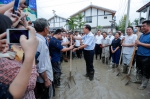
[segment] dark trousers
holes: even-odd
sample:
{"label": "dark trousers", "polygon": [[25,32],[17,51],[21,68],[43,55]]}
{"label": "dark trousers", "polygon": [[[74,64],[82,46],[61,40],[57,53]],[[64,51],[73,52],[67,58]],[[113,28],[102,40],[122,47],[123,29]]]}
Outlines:
{"label": "dark trousers", "polygon": [[34,90],[36,99],[48,99],[55,96],[55,90],[53,82],[52,81],[52,85],[51,85],[53,92],[52,90],[53,95],[52,93],[53,96],[50,96],[51,91],[50,93],[49,91],[51,90],[48,88],[46,88],[44,83],[42,83],[36,82],[36,86]]}
{"label": "dark trousers", "polygon": [[109,55],[109,60],[110,60],[112,56],[111,47],[110,45],[109,48],[109,53],[110,57]]}
{"label": "dark trousers", "polygon": [[102,52],[102,48],[100,48],[100,44],[96,44],[95,47],[95,52],[96,58],[97,60],[97,56],[100,55],[100,60],[101,58]]}
{"label": "dark trousers", "polygon": [[[81,50],[77,50],[76,53],[78,58],[81,58]],[[78,48],[76,45],[75,48]]]}
{"label": "dark trousers", "polygon": [[[120,49],[119,49],[114,53],[112,53],[112,62],[116,64],[119,64],[120,54]],[[114,51],[116,48],[113,48]]]}
{"label": "dark trousers", "polygon": [[54,83],[55,85],[57,81],[60,81],[61,73],[61,64],[58,60],[58,62],[52,62],[53,73],[54,79]]}
{"label": "dark trousers", "polygon": [[141,74],[147,78],[148,80],[150,77],[150,56],[141,56],[137,55],[136,58],[136,63],[137,73]]}
{"label": "dark trousers", "polygon": [[94,55],[94,50],[91,50],[87,51],[89,50],[84,50],[84,57],[86,64],[86,71],[88,75],[89,73],[94,71],[93,61]]}
{"label": "dark trousers", "polygon": [[63,52],[61,52],[60,55],[61,56],[60,61],[63,62]]}

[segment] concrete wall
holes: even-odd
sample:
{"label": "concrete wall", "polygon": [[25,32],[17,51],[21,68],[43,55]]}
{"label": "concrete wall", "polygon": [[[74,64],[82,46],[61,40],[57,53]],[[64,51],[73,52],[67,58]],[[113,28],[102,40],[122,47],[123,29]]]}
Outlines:
{"label": "concrete wall", "polygon": [[[110,26],[110,24],[112,23],[108,22],[112,20],[112,14],[111,13],[100,10],[98,10],[94,8],[90,8],[88,9],[84,12],[80,13],[83,15],[84,15],[84,17],[82,21],[85,21],[86,22],[86,17],[91,16],[92,16],[92,23],[86,23],[87,24],[91,25],[91,27],[96,27],[100,25],[101,26]],[[107,17],[107,19],[104,19],[104,17]]]}

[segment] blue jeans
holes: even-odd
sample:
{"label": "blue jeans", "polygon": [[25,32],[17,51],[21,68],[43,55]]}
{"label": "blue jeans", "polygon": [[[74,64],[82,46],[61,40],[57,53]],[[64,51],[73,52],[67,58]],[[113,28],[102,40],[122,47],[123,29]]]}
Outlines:
{"label": "blue jeans", "polygon": [[[114,53],[112,53],[112,62],[116,64],[119,64],[120,54],[120,49],[119,49]],[[116,48],[113,48],[114,51]]]}

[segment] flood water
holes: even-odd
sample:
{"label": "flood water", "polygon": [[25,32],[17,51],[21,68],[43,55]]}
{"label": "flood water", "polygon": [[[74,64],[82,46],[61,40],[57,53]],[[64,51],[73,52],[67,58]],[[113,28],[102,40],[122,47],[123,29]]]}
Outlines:
{"label": "flood water", "polygon": [[[53,99],[150,99],[150,80],[148,86],[145,90],[138,90],[137,87],[141,84],[135,84],[131,82],[129,82],[129,84],[125,86],[124,82],[120,80],[124,77],[124,73],[119,76],[115,76],[115,75],[110,68],[110,65],[105,65],[99,60],[94,60],[95,74],[94,80],[93,81],[89,81],[89,79],[85,77],[84,76],[86,68],[84,59],[83,58],[81,59],[73,59],[72,63],[73,69],[73,76],[75,80],[76,85],[75,83],[70,84],[70,89],[69,86],[69,79],[68,81],[69,73],[69,62],[63,62],[62,65],[62,71],[61,84],[60,88],[56,88],[56,97]],[[132,72],[132,79],[135,79],[135,73],[133,69]]]}

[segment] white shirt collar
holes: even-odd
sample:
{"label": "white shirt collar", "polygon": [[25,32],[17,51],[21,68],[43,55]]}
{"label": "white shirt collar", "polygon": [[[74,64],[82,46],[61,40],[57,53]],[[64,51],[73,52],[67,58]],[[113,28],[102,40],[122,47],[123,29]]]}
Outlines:
{"label": "white shirt collar", "polygon": [[43,40],[45,41],[45,37],[40,34],[36,33],[36,37],[37,36]]}

